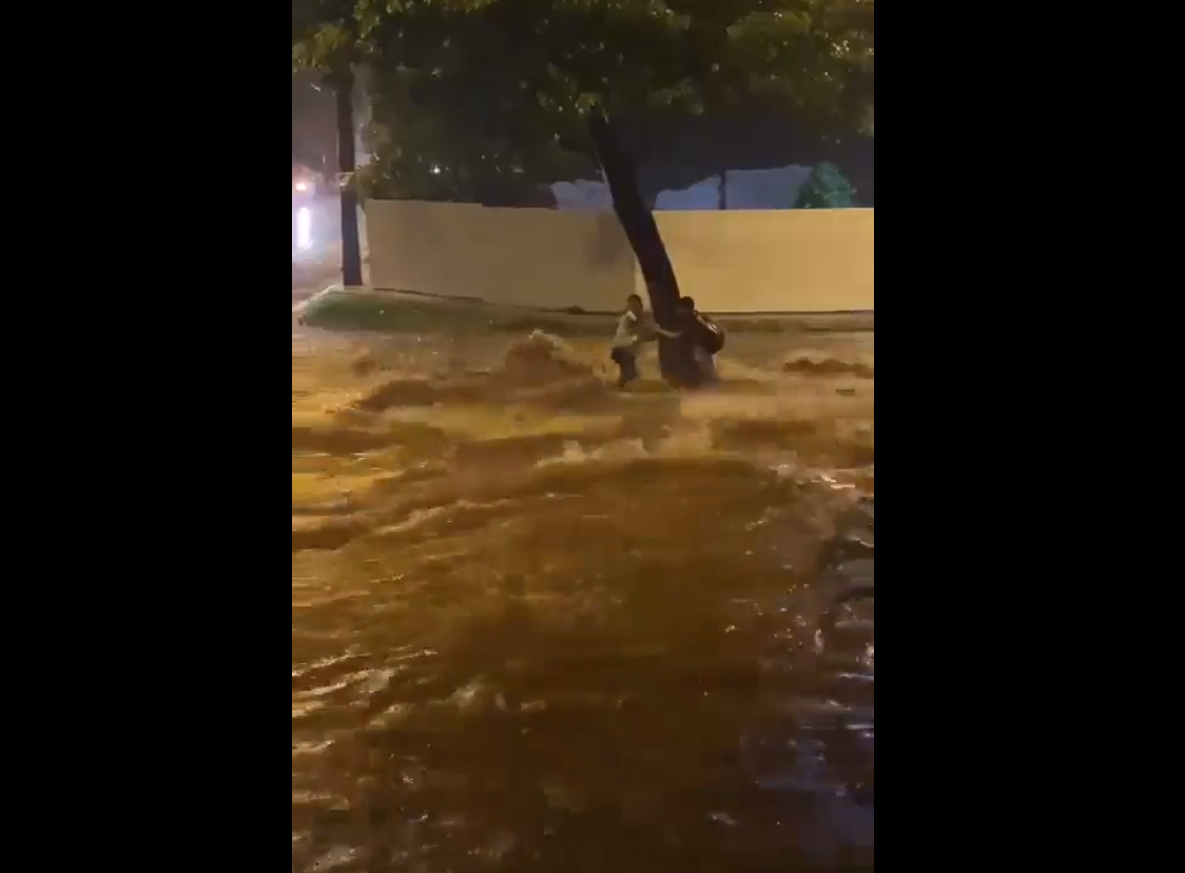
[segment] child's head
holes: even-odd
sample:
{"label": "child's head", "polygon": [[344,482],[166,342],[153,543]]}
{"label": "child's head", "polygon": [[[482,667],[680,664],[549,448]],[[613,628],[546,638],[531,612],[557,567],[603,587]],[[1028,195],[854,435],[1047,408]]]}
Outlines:
{"label": "child's head", "polygon": [[627,298],[627,310],[639,316],[644,310],[642,299],[638,294],[630,294]]}
{"label": "child's head", "polygon": [[689,296],[683,296],[678,302],[678,307],[680,311],[690,314],[694,312],[696,307],[694,299]]}

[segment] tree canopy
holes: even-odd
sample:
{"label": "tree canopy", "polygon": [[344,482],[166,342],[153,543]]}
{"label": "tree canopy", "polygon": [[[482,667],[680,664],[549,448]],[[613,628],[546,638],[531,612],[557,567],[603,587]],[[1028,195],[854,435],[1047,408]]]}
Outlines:
{"label": "tree canopy", "polygon": [[643,167],[643,186],[651,190],[687,184],[719,170],[819,162],[821,143],[858,134],[871,115],[873,96],[873,0],[293,0],[293,66],[330,73],[353,66],[370,95],[371,185],[379,195],[511,203],[535,186],[595,174],[586,123],[589,107],[602,105]]}
{"label": "tree canopy", "polygon": [[805,209],[824,209],[849,208],[855,205],[855,191],[850,183],[834,164],[824,161],[813,168],[810,175],[799,190],[793,208]]}

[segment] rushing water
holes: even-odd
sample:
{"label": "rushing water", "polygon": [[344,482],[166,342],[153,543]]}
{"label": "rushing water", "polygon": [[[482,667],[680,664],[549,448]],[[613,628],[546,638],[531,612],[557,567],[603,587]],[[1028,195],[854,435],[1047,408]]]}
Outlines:
{"label": "rushing water", "polygon": [[726,388],[690,398],[645,391],[623,398],[608,388],[596,361],[537,335],[505,356],[429,339],[404,339],[368,352],[293,352],[293,870],[438,871],[756,871],[871,866],[873,801],[872,479],[871,366],[839,382],[817,374],[844,366],[792,366],[815,375],[789,375],[779,366],[785,339],[750,348],[748,363],[725,362]]}

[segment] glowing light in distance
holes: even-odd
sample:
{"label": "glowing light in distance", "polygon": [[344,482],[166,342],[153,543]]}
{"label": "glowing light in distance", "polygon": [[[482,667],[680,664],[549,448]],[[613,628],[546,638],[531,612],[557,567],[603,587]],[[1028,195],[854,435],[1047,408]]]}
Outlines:
{"label": "glowing light in distance", "polygon": [[312,243],[311,230],[311,213],[308,208],[303,207],[298,210],[296,220],[296,240],[297,248],[301,250],[306,250],[311,247]]}

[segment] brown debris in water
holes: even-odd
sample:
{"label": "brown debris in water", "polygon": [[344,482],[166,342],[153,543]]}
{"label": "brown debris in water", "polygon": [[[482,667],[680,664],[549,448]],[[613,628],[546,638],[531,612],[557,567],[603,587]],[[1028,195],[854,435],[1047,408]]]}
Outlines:
{"label": "brown debris in water", "polygon": [[354,428],[325,425],[311,426],[293,424],[292,429],[292,451],[297,452],[306,452],[332,454],[348,454],[364,452],[385,448],[391,441],[388,436],[380,432]]}
{"label": "brown debris in water", "polygon": [[423,406],[431,406],[441,401],[439,388],[430,380],[425,378],[397,378],[379,384],[354,404],[353,408],[358,411],[376,413],[398,406],[410,407]]}
{"label": "brown debris in water", "polygon": [[409,447],[436,446],[447,442],[444,430],[427,424],[407,422],[372,428],[353,426],[344,423],[292,426],[292,452],[298,452],[337,455],[359,454],[397,447]]}
{"label": "brown debris in water", "polygon": [[357,411],[376,413],[397,407],[420,407],[453,402],[518,402],[565,409],[579,408],[584,409],[616,399],[616,394],[605,377],[602,369],[558,338],[536,330],[526,338],[511,342],[499,367],[487,372],[466,371],[435,378],[394,378],[377,385],[352,406]]}
{"label": "brown debris in water", "polygon": [[524,339],[512,342],[505,353],[502,365],[498,372],[507,385],[528,386],[575,378],[598,377],[598,370],[586,357],[579,354],[558,337],[536,330]]}
{"label": "brown debris in water", "polygon": [[292,550],[321,550],[330,551],[340,548],[359,536],[369,531],[370,525],[356,518],[335,516],[303,518],[294,517],[292,528]]}
{"label": "brown debris in water", "polygon": [[351,362],[350,367],[351,372],[356,376],[362,377],[369,375],[379,369],[380,365],[378,361],[368,352],[362,352]]}
{"label": "brown debris in water", "polygon": [[501,366],[492,374],[493,381],[502,389],[502,399],[560,409],[587,409],[617,402],[619,393],[609,383],[604,368],[585,355],[579,353],[558,337],[536,330],[524,339],[512,342],[505,353]]}
{"label": "brown debris in water", "polygon": [[789,444],[798,439],[820,436],[821,422],[802,419],[725,419],[712,422],[711,427],[715,441],[738,445],[771,444]]}
{"label": "brown debris in water", "polygon": [[862,379],[874,379],[874,368],[866,363],[855,361],[845,361],[830,357],[820,357],[800,353],[794,357],[784,361],[781,368],[782,372],[812,376],[852,376]]}
{"label": "brown debris in water", "polygon": [[839,428],[835,422],[827,420],[789,419],[735,419],[713,421],[710,427],[712,444],[719,449],[748,450],[763,448],[795,452],[807,463],[824,462],[829,466],[850,467],[864,467],[874,463],[874,444],[871,436],[858,429],[854,432]]}

